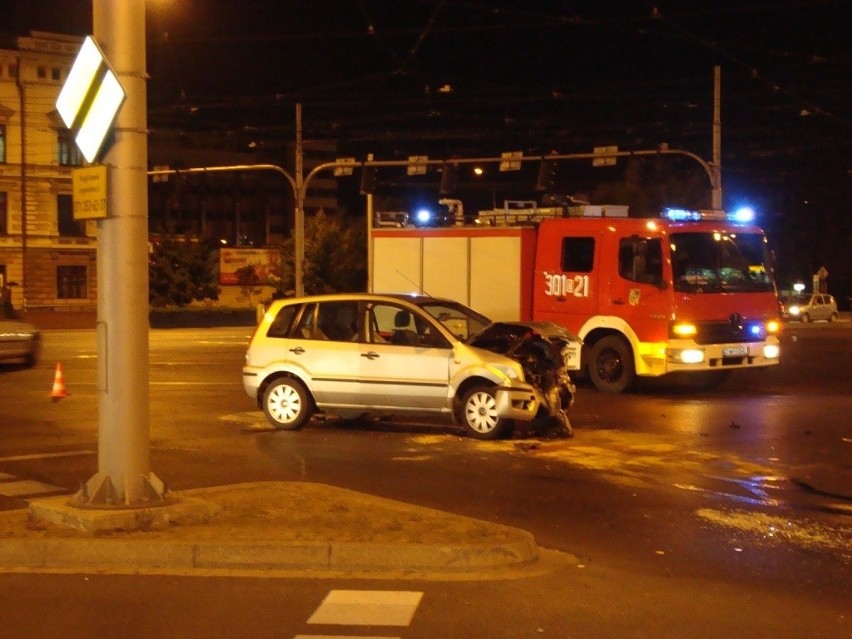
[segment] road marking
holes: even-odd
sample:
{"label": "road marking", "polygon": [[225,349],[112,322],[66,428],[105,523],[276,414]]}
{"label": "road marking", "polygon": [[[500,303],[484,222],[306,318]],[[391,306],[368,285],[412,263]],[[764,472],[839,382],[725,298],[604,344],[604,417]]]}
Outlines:
{"label": "road marking", "polygon": [[397,636],[389,637],[391,636],[380,636],[348,635],[304,635],[300,634],[294,636],[294,639],[402,639]]}
{"label": "road marking", "polygon": [[0,482],[0,495],[11,497],[17,497],[48,494],[48,493],[67,492],[69,491],[65,488],[33,480],[14,481]]}
{"label": "road marking", "polygon": [[42,459],[47,459],[67,457],[87,455],[92,455],[97,453],[97,451],[89,450],[81,450],[79,451],[70,451],[50,453],[31,454],[5,457],[0,458],[0,463],[6,462],[23,461]]}
{"label": "road marking", "polygon": [[423,596],[423,592],[413,591],[373,591],[351,590],[331,590],[306,622],[310,624],[353,625],[378,626],[408,626]]}

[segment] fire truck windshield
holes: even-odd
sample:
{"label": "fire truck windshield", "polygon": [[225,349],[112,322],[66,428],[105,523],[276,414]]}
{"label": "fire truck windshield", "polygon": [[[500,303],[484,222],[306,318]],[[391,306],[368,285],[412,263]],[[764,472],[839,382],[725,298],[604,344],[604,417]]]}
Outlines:
{"label": "fire truck windshield", "polygon": [[740,292],[768,292],[774,290],[769,255],[764,236],[758,233],[693,232],[693,233],[672,233],[670,241],[674,286],[675,291],[695,293]]}

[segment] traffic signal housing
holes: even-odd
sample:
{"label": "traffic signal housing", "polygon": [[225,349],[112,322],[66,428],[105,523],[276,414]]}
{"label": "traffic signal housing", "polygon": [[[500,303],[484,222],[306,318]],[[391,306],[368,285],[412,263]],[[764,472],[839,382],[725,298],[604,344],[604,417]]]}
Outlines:
{"label": "traffic signal housing", "polygon": [[360,194],[363,195],[371,194],[375,191],[376,171],[376,167],[368,166],[363,166],[361,175]]}
{"label": "traffic signal housing", "polygon": [[458,179],[458,165],[450,162],[445,162],[443,165],[439,191],[440,196],[450,195],[456,190]]}
{"label": "traffic signal housing", "polygon": [[537,191],[547,191],[551,189],[554,183],[556,172],[556,160],[543,159],[539,167],[539,171],[535,189]]}

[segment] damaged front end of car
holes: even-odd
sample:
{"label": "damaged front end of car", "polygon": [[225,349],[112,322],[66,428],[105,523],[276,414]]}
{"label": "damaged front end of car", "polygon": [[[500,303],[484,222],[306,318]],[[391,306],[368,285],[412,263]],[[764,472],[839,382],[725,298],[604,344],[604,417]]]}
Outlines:
{"label": "damaged front end of car", "polygon": [[520,364],[524,372],[525,381],[539,393],[541,407],[534,421],[523,423],[524,435],[531,431],[546,437],[570,437],[574,433],[567,413],[574,400],[575,386],[568,371],[579,370],[582,341],[578,337],[556,324],[548,322],[495,322],[467,341],[470,345],[509,357]]}

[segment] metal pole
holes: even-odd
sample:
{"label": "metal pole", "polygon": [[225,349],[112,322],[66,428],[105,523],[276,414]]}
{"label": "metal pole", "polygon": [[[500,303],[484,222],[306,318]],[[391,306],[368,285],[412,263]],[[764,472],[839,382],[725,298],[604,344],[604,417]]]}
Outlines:
{"label": "metal pole", "polygon": [[711,199],[711,208],[714,210],[722,210],[723,206],[722,199],[721,158],[721,74],[719,66],[714,66],[714,79],[713,140],[711,188],[712,188]]}
{"label": "metal pole", "polygon": [[76,504],[98,507],[144,506],[163,501],[165,490],[161,481],[150,472],[148,296],[147,139],[145,40],[145,0],[93,0],[93,32],[126,93],[126,100],[116,120],[114,143],[102,158],[108,169],[107,218],[98,222],[97,276],[98,315],[97,319],[99,419],[98,472],[82,486],[75,499]]}
{"label": "metal pole", "polygon": [[373,236],[372,231],[374,215],[374,201],[372,193],[366,193],[366,226],[367,248],[367,265],[368,275],[367,284],[367,292],[374,292],[372,288],[373,276],[373,244],[372,246]]}
{"label": "metal pole", "polygon": [[296,103],[296,136],[295,159],[295,182],[294,241],[295,257],[294,272],[296,296],[304,296],[304,289],[303,274],[305,251],[304,185],[303,174],[302,122],[301,103]]}

